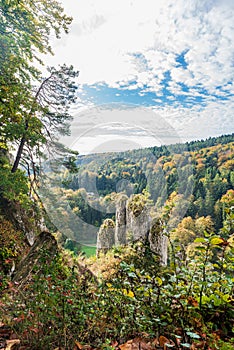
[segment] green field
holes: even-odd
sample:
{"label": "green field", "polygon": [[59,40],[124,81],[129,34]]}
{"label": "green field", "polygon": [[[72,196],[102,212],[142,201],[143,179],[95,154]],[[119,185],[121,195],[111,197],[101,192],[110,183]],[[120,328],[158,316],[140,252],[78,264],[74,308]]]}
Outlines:
{"label": "green field", "polygon": [[84,252],[87,257],[95,256],[96,254],[96,246],[90,246],[82,245],[81,251]]}

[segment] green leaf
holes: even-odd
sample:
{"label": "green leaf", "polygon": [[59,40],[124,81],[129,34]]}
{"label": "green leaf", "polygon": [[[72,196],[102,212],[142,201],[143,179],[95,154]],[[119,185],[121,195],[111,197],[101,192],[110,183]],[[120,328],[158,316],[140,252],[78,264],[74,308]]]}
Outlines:
{"label": "green leaf", "polygon": [[204,236],[208,238],[209,236],[210,238],[211,233],[210,233],[206,231],[204,231]]}
{"label": "green leaf", "polygon": [[186,348],[190,348],[191,344],[187,343],[180,343],[180,345]]}
{"label": "green leaf", "polygon": [[221,243],[223,243],[223,239],[218,237],[215,237],[211,239],[210,243],[213,245],[217,245]]}
{"label": "green leaf", "polygon": [[229,294],[224,294],[222,297],[222,299],[226,302],[231,302],[231,299]]}
{"label": "green leaf", "polygon": [[196,333],[188,331],[188,332],[185,333],[191,338],[196,339],[200,339],[200,336]]}
{"label": "green leaf", "polygon": [[137,277],[135,273],[133,272],[128,272],[128,276],[134,278],[136,278]]}
{"label": "green leaf", "polygon": [[201,237],[197,238],[194,240],[194,243],[204,243],[208,241],[204,238],[199,238]]}
{"label": "green leaf", "polygon": [[214,299],[213,297],[214,306],[220,306],[221,304],[221,299],[216,297]]}

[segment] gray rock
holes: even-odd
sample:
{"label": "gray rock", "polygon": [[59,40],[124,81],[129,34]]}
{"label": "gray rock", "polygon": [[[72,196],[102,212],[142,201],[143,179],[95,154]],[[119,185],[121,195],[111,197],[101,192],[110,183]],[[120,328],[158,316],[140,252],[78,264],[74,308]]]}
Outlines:
{"label": "gray rock", "polygon": [[135,195],[131,196],[127,204],[126,219],[127,223],[126,225],[126,229],[128,233],[131,233],[132,237],[132,241],[144,240],[147,239],[150,227],[150,219],[149,210],[147,207],[146,203],[142,200],[140,195]]}
{"label": "gray rock", "polygon": [[147,239],[149,233],[150,225],[150,217],[147,208],[145,208],[138,214],[140,215],[135,216],[131,209],[130,210],[128,206],[127,213],[127,233],[131,233],[133,242],[140,240],[144,240]]}
{"label": "gray rock", "polygon": [[127,243],[139,241],[148,242],[152,251],[160,257],[161,264],[166,265],[167,263],[167,252],[168,240],[163,227],[163,223],[160,218],[156,218],[152,221],[150,213],[150,209],[143,197],[139,194],[130,196],[130,200],[126,195],[121,195],[117,201],[116,210],[116,224],[110,219],[105,220],[99,230],[97,238],[97,256],[99,256],[101,252],[105,253],[115,245],[126,245]]}
{"label": "gray rock", "polygon": [[118,200],[116,206],[116,214],[115,241],[115,245],[125,245],[126,243],[126,205],[128,197],[126,195],[122,195]]}
{"label": "gray rock", "polygon": [[163,223],[161,219],[157,218],[158,219],[154,219],[152,223],[150,228],[149,237],[150,249],[160,257],[161,264],[166,265],[167,263],[167,250],[168,240],[163,227]]}
{"label": "gray rock", "polygon": [[23,288],[29,284],[33,278],[34,274],[39,274],[41,269],[43,265],[40,261],[44,261],[48,265],[54,258],[58,253],[58,247],[57,242],[53,235],[48,232],[42,232],[36,239],[27,256],[23,258],[19,264],[14,272],[12,281],[17,283],[18,288]]}
{"label": "gray rock", "polygon": [[110,219],[105,219],[98,232],[97,239],[97,256],[99,256],[101,252],[105,254],[108,250],[112,248],[115,243],[115,225],[114,221]]}

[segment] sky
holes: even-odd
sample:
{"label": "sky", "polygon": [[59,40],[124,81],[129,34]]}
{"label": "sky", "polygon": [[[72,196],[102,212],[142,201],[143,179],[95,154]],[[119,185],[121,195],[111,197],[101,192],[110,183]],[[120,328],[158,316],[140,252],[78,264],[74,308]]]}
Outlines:
{"label": "sky", "polygon": [[64,141],[84,154],[97,151],[118,150],[143,147],[164,143],[169,143],[173,140],[181,142],[210,137],[234,132],[233,122],[234,102],[233,93],[234,51],[233,36],[234,0],[228,0],[66,0],[62,0],[66,12],[74,18],[68,35],[63,35],[59,41],[52,38],[53,56],[45,58],[46,65],[71,64],[80,72],[78,80],[78,100],[72,111],[74,118],[71,137]]}

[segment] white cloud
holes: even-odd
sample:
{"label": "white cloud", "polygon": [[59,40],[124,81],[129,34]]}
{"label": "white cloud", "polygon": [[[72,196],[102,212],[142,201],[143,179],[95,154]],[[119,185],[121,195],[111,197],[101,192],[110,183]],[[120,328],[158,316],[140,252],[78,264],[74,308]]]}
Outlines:
{"label": "white cloud", "polygon": [[[162,89],[166,73],[170,74],[170,79],[167,88],[172,95],[167,98],[172,101],[173,106],[157,107],[157,111],[171,124],[184,140],[205,137],[205,135],[218,135],[233,131],[233,100],[221,101],[214,96],[224,97],[234,92],[233,83],[233,68],[234,54],[233,35],[234,2],[230,0],[148,0],[144,1],[140,0],[63,0],[66,12],[75,18],[69,35],[54,43],[55,56],[46,59],[47,64],[70,63],[80,70],[79,84],[93,84],[102,83],[118,89],[142,89],[141,95],[149,91],[157,93],[155,100],[158,104],[165,93]],[[190,104],[190,109],[181,107],[180,99],[176,100],[176,95],[183,95]],[[176,58],[183,53],[186,67],[182,67]],[[196,105],[197,98],[205,98],[206,104]],[[181,83],[188,87],[188,91],[182,91]],[[80,91],[81,99],[84,91]],[[78,108],[83,104],[80,100]],[[206,90],[207,94],[202,93]]]}
{"label": "white cloud", "polygon": [[184,108],[179,105],[177,107],[173,106],[161,107],[155,107],[154,110],[158,113],[168,122],[183,141],[190,141],[196,139],[206,138],[208,136],[216,136],[233,132],[233,118],[234,102],[228,100],[220,102],[220,101],[209,100],[205,106],[193,105],[190,109]]}
{"label": "white cloud", "polygon": [[91,105],[79,109],[74,115],[74,119],[71,130],[72,132],[70,137],[64,137],[60,140],[68,145],[68,146],[78,150],[81,154],[98,152],[112,150],[124,150],[158,145],[163,143],[167,144],[175,142],[182,142],[205,138],[209,136],[216,136],[233,132],[233,118],[234,102],[226,100],[221,102],[210,99],[205,106],[195,105],[191,96],[191,104],[190,108],[181,107],[179,103],[171,105],[154,107],[153,110],[149,108],[134,107],[106,106],[105,105],[96,107]]}
{"label": "white cloud", "polygon": [[[170,71],[172,80],[176,83],[182,82],[191,87],[200,83],[209,93],[214,93],[217,86],[222,86],[233,80],[233,25],[234,7],[232,1],[224,0],[159,0],[149,0],[145,2],[138,0],[120,0],[116,1],[102,0],[63,0],[66,11],[72,15],[74,19],[70,34],[54,44],[54,49],[56,56],[48,60],[48,63],[65,62],[74,64],[80,71],[79,83],[93,84],[100,82],[104,82],[113,87],[120,81],[127,83],[133,76],[137,82],[137,87],[149,86],[150,91],[159,91],[165,72]],[[187,69],[181,69],[176,62],[176,56],[186,51],[185,60],[187,64]],[[140,59],[135,53],[140,53],[145,60]]]}

